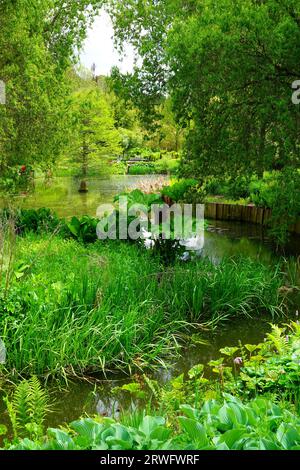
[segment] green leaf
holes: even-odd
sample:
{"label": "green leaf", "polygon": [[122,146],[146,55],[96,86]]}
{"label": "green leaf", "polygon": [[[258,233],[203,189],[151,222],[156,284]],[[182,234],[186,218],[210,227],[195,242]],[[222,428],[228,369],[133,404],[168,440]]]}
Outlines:
{"label": "green leaf", "polygon": [[82,437],[86,438],[90,444],[92,444],[96,442],[100,437],[105,427],[103,424],[98,423],[90,418],[85,418],[87,419],[82,419],[71,423],[70,428],[72,429]]}
{"label": "green leaf", "polygon": [[151,435],[153,431],[155,431],[156,428],[160,426],[164,426],[165,422],[165,419],[161,417],[155,417],[148,416],[144,417],[142,422],[139,427],[139,431],[143,433],[146,437],[151,438]]}
{"label": "green leaf", "polygon": [[221,353],[230,357],[231,357],[240,349],[237,347],[227,347],[220,349],[220,351]]}
{"label": "green leaf", "polygon": [[293,447],[297,445],[300,445],[300,435],[298,431],[291,425],[286,423],[282,423],[278,429],[276,435],[278,440],[283,447],[284,449],[289,450]]}
{"label": "green leaf", "polygon": [[199,445],[199,449],[206,448],[209,444],[209,440],[208,440],[204,426],[198,422],[192,419],[185,417],[179,417],[178,420],[182,428],[189,436],[193,442],[197,444],[197,448]]}
{"label": "green leaf", "polygon": [[261,349],[261,345],[256,345],[246,344],[245,347],[250,353],[252,353],[258,349]]}
{"label": "green leaf", "polygon": [[204,365],[200,364],[196,365],[192,368],[189,370],[188,374],[190,379],[192,379],[198,377],[202,375],[204,370]]}
{"label": "green leaf", "polygon": [[198,417],[199,412],[194,408],[189,405],[182,405],[181,404],[180,409],[188,418],[195,419],[199,418]]}
{"label": "green leaf", "polygon": [[6,426],[2,424],[0,426],[0,436],[3,436],[7,434],[8,430]]}
{"label": "green leaf", "polygon": [[244,439],[249,436],[246,429],[233,429],[228,431],[227,431],[220,437],[220,441],[218,442],[225,442],[229,449],[239,450],[242,449],[243,445],[243,440],[241,439]]}
{"label": "green leaf", "polygon": [[48,431],[49,436],[55,439],[53,443],[54,448],[58,450],[75,450],[76,446],[72,438],[64,431],[57,429],[50,428]]}

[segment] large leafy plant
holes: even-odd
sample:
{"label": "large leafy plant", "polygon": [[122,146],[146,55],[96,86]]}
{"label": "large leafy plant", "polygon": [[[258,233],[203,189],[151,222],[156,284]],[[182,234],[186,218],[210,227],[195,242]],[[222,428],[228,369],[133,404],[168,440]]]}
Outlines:
{"label": "large leafy plant", "polygon": [[188,193],[193,188],[197,187],[198,183],[199,183],[197,180],[193,179],[184,179],[182,180],[177,182],[169,186],[164,187],[162,191],[162,196],[169,199],[174,202],[179,202],[185,200],[186,193]]}
{"label": "large leafy plant", "polygon": [[207,401],[200,410],[184,405],[180,408],[186,416],[177,418],[182,429],[189,438],[188,449],[217,450],[300,450],[300,418],[268,400],[261,398],[257,398],[244,405],[240,400],[230,395],[225,394],[223,402],[212,400]]}
{"label": "large leafy plant", "polygon": [[125,197],[127,198],[128,208],[129,208],[135,205],[141,205],[147,208],[148,212],[149,210],[150,212],[152,205],[156,204],[159,205],[163,203],[160,194],[147,194],[138,189],[135,190],[130,192],[125,192],[121,194],[116,196],[114,200],[115,203],[119,203],[120,199],[120,197]]}
{"label": "large leafy plant", "polygon": [[234,393],[238,393],[245,396],[254,396],[258,394],[272,393],[281,398],[287,399],[297,403],[299,399],[300,375],[300,328],[298,322],[292,322],[290,326],[280,328],[273,324],[271,332],[267,334],[264,342],[256,345],[247,344],[236,347],[220,349],[224,358],[215,361],[211,361],[210,365],[214,373],[218,375],[218,380],[222,389]]}
{"label": "large leafy plant", "polygon": [[133,425],[125,425],[110,418],[84,418],[60,429],[48,429],[46,437],[33,440],[26,438],[7,445],[10,450],[161,450],[174,449],[197,450],[300,450],[300,421],[299,417],[266,399],[257,398],[246,404],[233,396],[225,394],[221,400],[208,400],[199,409],[188,405],[181,405],[180,414],[172,426],[168,426],[165,418],[158,416],[143,416]]}
{"label": "large leafy plant", "polygon": [[97,234],[96,230],[99,220],[88,216],[85,216],[80,219],[74,216],[66,225],[72,238],[76,239],[78,241],[86,243],[93,243],[97,241]]}

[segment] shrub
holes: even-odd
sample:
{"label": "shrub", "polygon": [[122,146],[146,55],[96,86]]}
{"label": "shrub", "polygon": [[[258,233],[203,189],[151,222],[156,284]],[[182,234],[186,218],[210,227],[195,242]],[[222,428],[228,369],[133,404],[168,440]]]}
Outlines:
{"label": "shrub", "polygon": [[155,174],[156,172],[154,165],[146,164],[134,164],[136,165],[131,165],[129,169],[129,174],[132,175],[142,175]]}
{"label": "shrub", "polygon": [[163,188],[162,192],[162,196],[165,197],[170,198],[172,201],[177,202],[184,201],[186,193],[192,188],[197,186],[198,185],[198,181],[194,179],[185,179],[173,184],[173,185]]}
{"label": "shrub", "polygon": [[241,199],[245,199],[249,197],[250,196],[249,179],[249,178],[242,176],[237,176],[237,177],[229,179],[226,184],[224,194],[225,196],[236,200]]}
{"label": "shrub", "polygon": [[64,225],[64,220],[58,218],[55,213],[51,212],[51,210],[46,208],[41,208],[36,210],[32,209],[12,211],[5,209],[0,213],[0,221],[6,221],[10,219],[14,220],[16,230],[18,234],[25,234],[29,232],[40,233],[50,232],[55,232]]}

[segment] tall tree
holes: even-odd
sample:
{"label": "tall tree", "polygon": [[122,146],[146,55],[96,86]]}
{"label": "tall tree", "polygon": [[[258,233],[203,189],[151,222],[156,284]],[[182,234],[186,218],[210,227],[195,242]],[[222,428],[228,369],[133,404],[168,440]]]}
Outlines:
{"label": "tall tree", "polygon": [[115,126],[113,111],[105,94],[99,87],[95,85],[96,86],[83,88],[76,92],[73,97],[72,114],[74,122],[73,131],[72,145],[69,158],[78,162],[80,166],[82,179],[81,186],[81,191],[87,191],[86,179],[89,167],[92,163],[97,165],[99,170],[105,166],[107,159],[118,156],[121,151],[120,140],[120,136]]}
{"label": "tall tree", "polygon": [[[234,174],[244,171],[261,173],[264,169],[281,168],[288,166],[299,166],[300,139],[299,135],[300,109],[291,102],[292,91],[291,86],[293,81],[300,78],[299,62],[296,52],[300,46],[300,9],[298,0],[130,0],[126,2],[111,0],[116,33],[120,40],[132,42],[142,59],[142,68],[135,73],[144,85],[139,90],[151,90],[153,79],[156,83],[154,90],[162,95],[171,93],[178,120],[184,122],[189,131],[185,156],[185,172],[192,174],[211,174],[216,172]],[[159,73],[162,79],[155,79]]]}
{"label": "tall tree", "polygon": [[0,79],[6,83],[6,106],[0,106],[0,177],[9,168],[19,164],[33,164],[46,165],[57,158],[67,141],[66,137],[69,126],[68,116],[68,98],[70,91],[68,80],[68,68],[72,65],[76,47],[80,46],[85,34],[86,28],[100,2],[81,1],[35,0],[12,0],[8,1],[2,0],[0,4]]}

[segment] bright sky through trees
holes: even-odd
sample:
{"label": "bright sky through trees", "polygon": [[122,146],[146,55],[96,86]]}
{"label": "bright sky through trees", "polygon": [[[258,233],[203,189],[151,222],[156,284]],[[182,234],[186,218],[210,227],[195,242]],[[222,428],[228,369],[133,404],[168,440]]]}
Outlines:
{"label": "bright sky through trees", "polygon": [[113,27],[109,15],[103,11],[99,17],[95,21],[93,27],[89,30],[87,39],[86,39],[83,50],[80,57],[83,65],[90,69],[94,62],[96,65],[96,71],[97,75],[109,75],[112,67],[117,65],[123,73],[130,72],[132,71],[134,62],[134,54],[131,46],[125,46],[126,55],[121,57],[114,47],[113,38]]}

